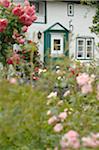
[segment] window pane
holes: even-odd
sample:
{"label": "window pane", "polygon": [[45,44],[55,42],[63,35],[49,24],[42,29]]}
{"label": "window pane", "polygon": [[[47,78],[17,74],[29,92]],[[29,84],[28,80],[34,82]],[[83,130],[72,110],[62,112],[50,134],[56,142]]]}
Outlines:
{"label": "window pane", "polygon": [[92,56],[92,54],[91,53],[87,53],[87,58],[91,58]]}
{"label": "window pane", "polygon": [[54,43],[56,44],[60,44],[60,40],[58,39],[54,39]]}
{"label": "window pane", "polygon": [[54,39],[54,50],[58,50],[59,51],[61,49],[60,44],[60,39]]}
{"label": "window pane", "polygon": [[39,13],[39,2],[33,2],[33,3],[35,6],[36,13]]}
{"label": "window pane", "polygon": [[78,51],[83,51],[83,46],[78,46]]}
{"label": "window pane", "polygon": [[83,45],[83,40],[79,40],[78,43],[78,45]]}
{"label": "window pane", "polygon": [[91,51],[93,49],[91,47],[87,47],[87,51]]}
{"label": "window pane", "polygon": [[87,45],[89,46],[92,45],[92,41],[87,41]]}
{"label": "window pane", "polygon": [[77,58],[80,59],[84,59],[85,47],[84,49],[85,45],[84,44],[85,40],[80,38],[78,38],[77,41]]}
{"label": "window pane", "polygon": [[78,57],[80,58],[83,57],[83,53],[78,53]]}
{"label": "window pane", "polygon": [[74,5],[72,4],[68,4],[68,5],[67,9],[68,7],[67,12],[68,16],[73,16],[74,14]]}

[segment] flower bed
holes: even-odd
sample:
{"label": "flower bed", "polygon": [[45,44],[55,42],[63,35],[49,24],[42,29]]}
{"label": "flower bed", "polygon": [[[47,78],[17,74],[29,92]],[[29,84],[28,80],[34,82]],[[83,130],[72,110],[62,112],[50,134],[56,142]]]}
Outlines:
{"label": "flower bed", "polygon": [[[0,133],[0,142],[2,149],[9,149],[11,148],[17,150],[17,149],[42,150],[66,150],[66,149],[70,150],[74,149],[87,150],[98,150],[99,148],[98,112],[99,98],[99,92],[98,67],[94,63],[88,64],[88,65],[73,61],[69,60],[65,60],[59,64],[53,70],[47,69],[36,69],[39,73],[39,80],[35,81],[34,87],[23,85],[22,86],[18,85],[18,80],[14,78],[9,80],[5,82],[0,82],[0,99],[0,122],[1,126]],[[67,63],[64,65],[64,61]],[[94,69],[94,74],[92,73]]]}

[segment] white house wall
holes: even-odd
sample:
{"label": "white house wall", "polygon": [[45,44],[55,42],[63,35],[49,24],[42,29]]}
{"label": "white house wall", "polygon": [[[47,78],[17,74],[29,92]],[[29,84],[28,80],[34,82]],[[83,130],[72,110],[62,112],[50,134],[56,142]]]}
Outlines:
{"label": "white house wall", "polygon": [[[39,46],[39,50],[41,55],[41,59],[43,60],[44,52],[44,34],[43,32],[51,26],[57,22],[58,22],[63,25],[63,26],[69,30],[69,23],[71,20],[71,25],[73,25],[73,30],[71,34],[70,32],[69,47],[69,55],[74,57],[75,59],[76,43],[76,37],[79,36],[83,36],[94,37],[95,39],[95,43],[99,42],[99,40],[97,36],[93,33],[91,33],[89,27],[92,26],[92,18],[95,14],[96,8],[94,7],[84,5],[78,4],[74,4],[74,16],[68,16],[67,13],[67,3],[65,2],[47,2],[47,24],[41,24],[33,23],[30,27],[28,31],[28,35],[29,39],[33,39],[38,42]],[[40,41],[37,40],[37,36],[36,35],[39,31],[42,33],[42,37]],[[96,45],[95,48],[95,55],[98,56],[99,56],[99,54],[96,50]],[[33,36],[34,34],[35,32],[35,36]]]}

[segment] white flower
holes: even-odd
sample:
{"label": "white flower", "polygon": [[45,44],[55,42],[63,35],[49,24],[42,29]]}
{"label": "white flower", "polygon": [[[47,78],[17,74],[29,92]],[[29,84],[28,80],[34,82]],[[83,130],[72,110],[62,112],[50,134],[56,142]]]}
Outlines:
{"label": "white flower", "polygon": [[57,92],[51,92],[47,97],[48,99],[54,97],[58,96],[57,95]]}
{"label": "white flower", "polygon": [[63,96],[64,97],[68,96],[70,94],[70,90],[69,90],[65,92]]}
{"label": "white flower", "polygon": [[61,78],[61,76],[60,76],[56,79],[60,80]]}
{"label": "white flower", "polygon": [[48,110],[47,113],[48,116],[52,114],[51,110]]}

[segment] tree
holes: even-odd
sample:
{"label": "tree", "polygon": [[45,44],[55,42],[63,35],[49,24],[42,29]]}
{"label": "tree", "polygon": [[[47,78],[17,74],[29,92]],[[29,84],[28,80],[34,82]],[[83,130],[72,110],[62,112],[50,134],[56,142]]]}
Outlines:
{"label": "tree", "polygon": [[81,0],[81,4],[82,3],[90,5],[96,5],[96,13],[94,17],[93,18],[93,24],[91,28],[90,26],[91,32],[94,32],[97,36],[99,33],[99,2],[96,0],[89,0],[91,1],[87,0]]}

